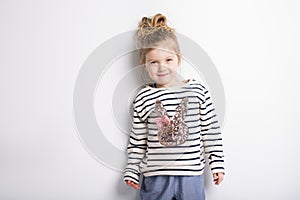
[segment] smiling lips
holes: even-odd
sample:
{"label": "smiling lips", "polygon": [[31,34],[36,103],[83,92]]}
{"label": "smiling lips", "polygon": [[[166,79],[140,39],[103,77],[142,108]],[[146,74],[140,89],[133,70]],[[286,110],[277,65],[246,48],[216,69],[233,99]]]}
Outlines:
{"label": "smiling lips", "polygon": [[162,73],[164,74],[159,74],[156,76],[163,77],[168,75],[168,73]]}

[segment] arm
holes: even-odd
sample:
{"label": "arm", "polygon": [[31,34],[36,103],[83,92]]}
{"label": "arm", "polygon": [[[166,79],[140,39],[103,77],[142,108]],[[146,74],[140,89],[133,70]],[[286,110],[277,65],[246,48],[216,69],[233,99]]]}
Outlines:
{"label": "arm", "polygon": [[208,90],[204,88],[204,97],[201,99],[203,100],[200,107],[200,113],[201,127],[202,137],[204,145],[204,151],[208,159],[208,160],[215,184],[219,185],[222,180],[225,173],[224,164],[224,160],[223,147],[221,133],[219,123],[217,119],[210,94]]}
{"label": "arm", "polygon": [[134,109],[133,116],[132,127],[130,135],[128,147],[127,146],[128,161],[127,166],[124,171],[124,181],[130,186],[134,187],[135,189],[139,189],[140,166],[140,165],[144,157],[147,147],[147,126],[146,122],[141,119],[136,109],[134,103]]}

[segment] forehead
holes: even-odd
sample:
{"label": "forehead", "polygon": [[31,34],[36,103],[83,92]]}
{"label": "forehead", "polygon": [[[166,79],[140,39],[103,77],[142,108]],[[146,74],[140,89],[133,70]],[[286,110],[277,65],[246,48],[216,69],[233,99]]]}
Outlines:
{"label": "forehead", "polygon": [[175,51],[170,49],[171,48],[155,48],[151,50],[146,54],[146,58],[164,57],[169,56],[176,56],[176,55]]}

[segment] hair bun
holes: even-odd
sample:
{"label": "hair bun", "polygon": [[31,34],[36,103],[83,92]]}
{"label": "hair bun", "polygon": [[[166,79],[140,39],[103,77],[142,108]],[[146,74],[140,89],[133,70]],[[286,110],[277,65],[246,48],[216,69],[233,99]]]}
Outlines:
{"label": "hair bun", "polygon": [[152,27],[168,27],[167,24],[167,20],[165,16],[161,14],[156,14],[152,19]]}
{"label": "hair bun", "polygon": [[169,31],[174,31],[174,29],[168,26],[167,23],[167,18],[163,15],[159,13],[152,17],[143,17],[140,23],[139,24],[138,29],[143,32],[145,30],[147,30],[147,33],[151,28],[152,30],[151,32],[156,29],[165,29]]}

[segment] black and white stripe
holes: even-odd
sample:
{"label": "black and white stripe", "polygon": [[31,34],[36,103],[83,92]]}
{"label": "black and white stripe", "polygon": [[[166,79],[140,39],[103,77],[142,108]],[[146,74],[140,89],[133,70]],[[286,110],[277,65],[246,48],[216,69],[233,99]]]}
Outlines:
{"label": "black and white stripe", "polygon": [[[142,172],[144,176],[167,175],[198,175],[202,174],[206,162],[204,157],[207,156],[212,173],[219,172],[224,172],[224,159],[222,141],[220,128],[209,91],[199,82],[193,80],[184,86],[179,88],[153,88],[148,86],[142,89],[136,96],[133,106],[133,118],[132,129],[130,135],[128,147],[128,164],[124,171],[124,180],[130,180],[139,183],[139,177]],[[184,143],[177,146],[164,146],[159,143],[157,135],[158,128],[155,121],[157,116],[153,110],[155,105],[155,101],[159,99],[167,111],[170,118],[174,115],[175,109],[184,97],[188,97],[188,111],[184,120],[189,128],[189,139]]]}

